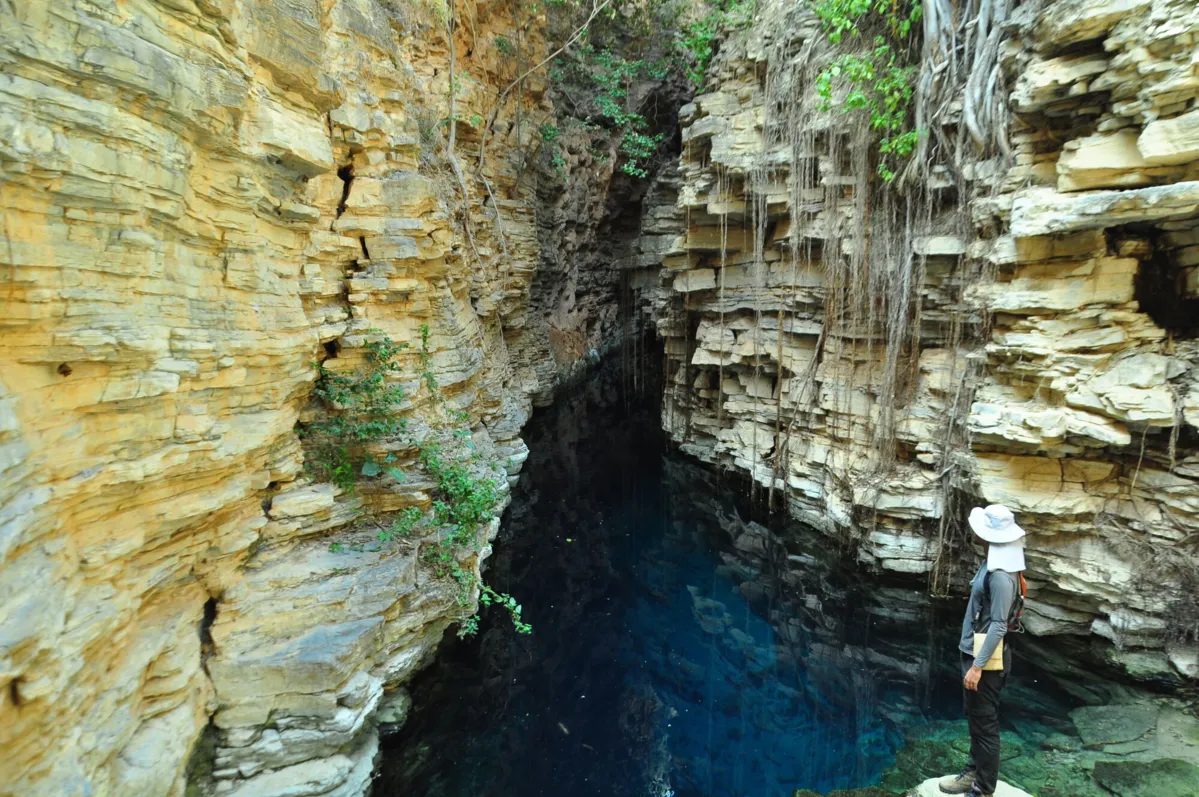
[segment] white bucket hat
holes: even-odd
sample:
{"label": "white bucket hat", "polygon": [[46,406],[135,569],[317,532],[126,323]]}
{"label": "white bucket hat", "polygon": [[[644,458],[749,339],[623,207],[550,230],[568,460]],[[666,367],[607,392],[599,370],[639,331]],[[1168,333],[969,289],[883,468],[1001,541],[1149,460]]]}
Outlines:
{"label": "white bucket hat", "polygon": [[982,539],[987,542],[997,544],[1004,544],[1014,542],[1025,535],[1025,531],[1015,523],[1014,515],[1005,505],[993,504],[985,508],[975,507],[969,515],[969,524],[973,531]]}

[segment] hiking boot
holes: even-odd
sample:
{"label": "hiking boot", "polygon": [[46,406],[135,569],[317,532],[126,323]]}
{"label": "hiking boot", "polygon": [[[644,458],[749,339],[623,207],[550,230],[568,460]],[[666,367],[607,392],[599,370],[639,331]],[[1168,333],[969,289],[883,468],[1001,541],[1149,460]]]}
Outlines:
{"label": "hiking boot", "polygon": [[938,784],[940,791],[946,794],[965,794],[973,792],[973,786],[975,775],[975,770],[967,769],[955,776],[948,776],[941,779]]}

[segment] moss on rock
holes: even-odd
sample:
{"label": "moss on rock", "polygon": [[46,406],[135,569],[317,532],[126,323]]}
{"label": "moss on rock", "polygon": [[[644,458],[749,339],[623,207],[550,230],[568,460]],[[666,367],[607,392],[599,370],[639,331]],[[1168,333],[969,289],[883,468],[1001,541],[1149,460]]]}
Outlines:
{"label": "moss on rock", "polygon": [[925,739],[912,742],[897,752],[895,763],[883,776],[882,786],[894,793],[901,793],[914,785],[930,778],[960,771],[966,762],[967,754],[956,749],[951,742]]}

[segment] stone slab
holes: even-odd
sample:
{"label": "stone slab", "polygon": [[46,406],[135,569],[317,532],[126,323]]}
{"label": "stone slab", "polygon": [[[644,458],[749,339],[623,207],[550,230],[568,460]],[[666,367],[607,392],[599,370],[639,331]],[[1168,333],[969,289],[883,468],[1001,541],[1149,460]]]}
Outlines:
{"label": "stone slab", "polygon": [[[907,797],[945,797],[944,793],[940,791],[938,784],[939,778],[931,778],[922,783],[917,787],[908,792]],[[1026,792],[1000,780],[993,797],[1033,797]]]}

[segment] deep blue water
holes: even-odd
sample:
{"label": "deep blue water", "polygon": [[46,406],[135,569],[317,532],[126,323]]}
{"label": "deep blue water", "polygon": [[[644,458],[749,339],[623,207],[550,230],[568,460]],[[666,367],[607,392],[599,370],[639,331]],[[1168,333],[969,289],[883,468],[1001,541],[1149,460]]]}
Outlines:
{"label": "deep blue water", "polygon": [[881,585],[858,570],[825,539],[796,528],[769,530],[751,521],[742,485],[728,484],[665,449],[655,406],[623,401],[599,382],[536,416],[526,434],[532,451],[485,577],[489,585],[517,596],[535,632],[517,636],[499,610],[486,611],[479,637],[462,642],[448,635],[437,660],[413,685],[414,712],[401,733],[386,743],[376,793],[388,797],[586,797],[594,795],[705,797],[775,797],[803,787],[820,791],[875,784],[913,726],[960,714],[960,689],[953,671],[956,616],[926,599],[918,585]]}

